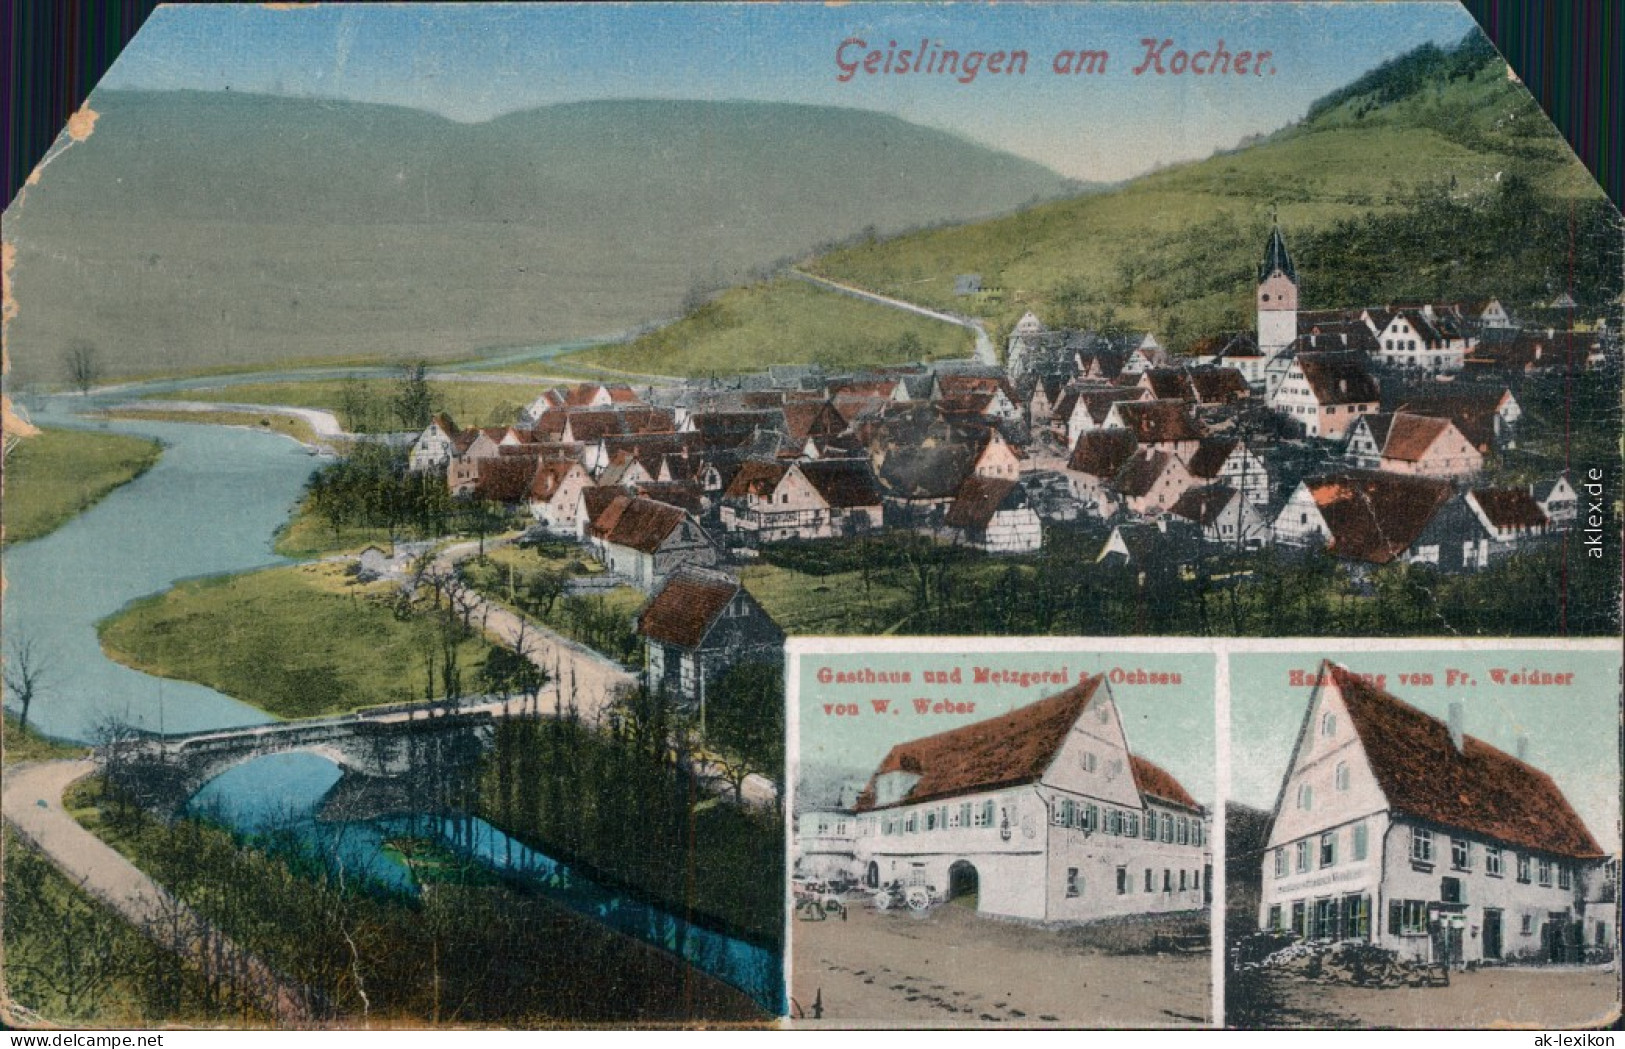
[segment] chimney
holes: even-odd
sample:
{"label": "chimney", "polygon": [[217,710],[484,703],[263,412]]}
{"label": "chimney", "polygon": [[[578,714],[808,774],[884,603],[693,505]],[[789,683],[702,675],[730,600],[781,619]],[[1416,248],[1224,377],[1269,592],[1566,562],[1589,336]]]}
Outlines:
{"label": "chimney", "polygon": [[1463,746],[1464,704],[1459,701],[1452,701],[1448,707],[1448,714],[1447,725],[1452,745],[1458,753],[1462,752]]}
{"label": "chimney", "polygon": [[1519,761],[1527,763],[1529,758],[1529,740],[1527,736],[1519,734],[1516,741],[1515,755]]}

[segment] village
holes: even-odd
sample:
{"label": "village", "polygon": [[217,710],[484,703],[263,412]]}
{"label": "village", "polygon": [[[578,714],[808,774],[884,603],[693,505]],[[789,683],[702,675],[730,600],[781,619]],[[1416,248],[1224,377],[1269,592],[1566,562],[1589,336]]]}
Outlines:
{"label": "village", "polygon": [[1257,271],[1256,330],[1202,338],[1191,355],[1173,356],[1152,333],[1052,330],[1029,311],[1009,333],[1003,365],[947,360],[835,376],[812,366],[658,386],[587,382],[549,389],[506,427],[464,429],[440,413],[410,447],[410,471],[443,478],[452,497],[525,513],[533,536],[580,545],[608,574],[649,597],[636,625],[648,682],[701,705],[707,685],[742,655],[769,655],[783,633],[738,578],[774,544],[839,544],[900,532],[986,558],[1039,553],[1052,536],[1089,524],[1106,539],[1081,551],[1086,561],[1190,577],[1197,562],[1228,557],[1243,575],[1249,557],[1268,548],[1285,557],[1327,554],[1355,587],[1382,565],[1412,564],[1451,574],[1479,571],[1578,527],[1581,479],[1521,452],[1527,400],[1618,361],[1618,333],[1574,316],[1572,299],[1527,306],[1543,326],[1522,323],[1499,301],[1403,304],[1314,311],[1299,310],[1299,274],[1279,225],[1268,236]]}

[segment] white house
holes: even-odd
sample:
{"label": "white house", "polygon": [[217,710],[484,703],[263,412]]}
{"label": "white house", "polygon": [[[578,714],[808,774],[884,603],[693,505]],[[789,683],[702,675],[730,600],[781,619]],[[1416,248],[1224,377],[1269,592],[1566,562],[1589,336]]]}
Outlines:
{"label": "white house", "polygon": [[1236,438],[1204,438],[1188,460],[1188,470],[1198,483],[1222,483],[1240,492],[1250,502],[1257,505],[1267,504],[1270,494],[1270,477],[1266,463],[1241,440]]}
{"label": "white house", "polygon": [[959,531],[967,543],[990,553],[1025,553],[1039,550],[1042,545],[1042,523],[1021,485],[1015,480],[973,475],[964,481],[944,518],[944,524]]}
{"label": "white house", "polygon": [[1045,922],[1078,922],[1116,915],[1199,910],[1207,899],[1210,862],[1208,815],[1169,772],[1131,753],[1118,709],[1103,675],[1095,675],[1065,691],[992,718],[894,746],[875,771],[855,805],[854,873],[870,885],[927,886],[949,896],[975,895],[978,912]]}
{"label": "white house", "polygon": [[1358,416],[1379,411],[1379,386],[1365,367],[1363,355],[1355,352],[1326,352],[1322,353],[1298,353],[1287,365],[1280,383],[1271,396],[1270,405],[1276,411],[1287,416],[1308,437],[1330,439],[1341,438]]}
{"label": "white house", "polygon": [[1314,940],[1364,940],[1421,962],[1576,961],[1587,936],[1612,946],[1616,920],[1615,904],[1602,904],[1604,852],[1547,772],[1463,732],[1463,704],[1452,704],[1449,721],[1441,721],[1391,695],[1375,682],[1328,661],[1313,676],[1313,690],[1278,799],[1264,860],[1259,926]]}
{"label": "white house", "polygon": [[1269,540],[1270,526],[1258,505],[1242,497],[1241,493],[1226,484],[1211,484],[1185,490],[1167,511],[1171,514],[1186,519],[1198,526],[1204,539],[1211,543],[1235,550],[1260,548]]}
{"label": "white house", "polygon": [[437,413],[411,447],[409,458],[409,469],[414,472],[423,472],[446,469],[453,455],[457,454],[456,446],[459,431],[452,419],[444,413]]}
{"label": "white house", "polygon": [[1349,429],[1346,456],[1354,467],[1419,476],[1466,480],[1476,476],[1483,467],[1483,454],[1462,433],[1450,419],[1398,412],[1360,415]]}
{"label": "white house", "polygon": [[582,491],[592,485],[592,479],[580,464],[572,460],[545,460],[539,463],[528,493],[528,506],[533,517],[550,531],[565,534],[579,534],[577,517],[580,507]]}
{"label": "white house", "polygon": [[720,514],[723,527],[736,538],[750,542],[770,542],[791,539],[825,539],[875,530],[883,526],[884,498],[867,459],[831,459],[791,463],[752,461],[743,463],[723,495]]}

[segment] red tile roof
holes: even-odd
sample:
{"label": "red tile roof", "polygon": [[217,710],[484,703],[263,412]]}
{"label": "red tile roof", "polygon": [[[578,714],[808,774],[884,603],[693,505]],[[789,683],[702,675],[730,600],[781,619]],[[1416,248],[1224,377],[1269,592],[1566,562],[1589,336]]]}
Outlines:
{"label": "red tile roof", "polygon": [[1451,426],[1450,420],[1405,413],[1395,413],[1392,417],[1386,438],[1382,446],[1382,457],[1407,462],[1421,461],[1433,445]]}
{"label": "red tile roof", "polygon": [[1157,765],[1141,757],[1130,754],[1130,761],[1136,784],[1140,792],[1144,796],[1199,812],[1201,807],[1172,775]]}
{"label": "red tile roof", "polygon": [[752,495],[762,498],[769,496],[779,484],[789,468],[787,464],[754,460],[747,460],[739,465],[724,493],[724,499],[742,499]]}
{"label": "red tile roof", "polygon": [[564,481],[573,470],[582,470],[579,464],[570,460],[544,460],[539,462],[530,483],[529,498],[538,501],[546,501],[552,499],[560,490]]}
{"label": "red tile roof", "polygon": [[608,543],[648,553],[655,553],[686,516],[684,511],[676,507],[649,499],[621,494],[615,497],[592,522],[591,531],[594,536]]}
{"label": "red tile roof", "polygon": [[1550,776],[1471,735],[1464,735],[1460,752],[1453,744],[1446,724],[1367,682],[1338,664],[1324,664],[1341,692],[1374,774],[1394,813],[1482,835],[1515,846],[1561,856],[1588,859],[1603,857],[1603,851]]}
{"label": "red tile roof", "polygon": [[[875,777],[894,771],[912,772],[921,776],[899,805],[1035,782],[1048,770],[1067,735],[1102,686],[1105,676],[1096,675],[1065,691],[993,718],[893,746],[876,771]],[[876,809],[873,777],[855,804],[858,812]]]}
{"label": "red tile roof", "polygon": [[1141,445],[1199,440],[1203,434],[1201,427],[1191,416],[1184,402],[1167,399],[1123,402],[1116,405],[1116,412],[1127,428],[1134,432]]}
{"label": "red tile roof", "polygon": [[682,570],[672,576],[638,615],[637,632],[654,640],[690,649],[698,648],[720,615],[739,590],[738,582],[716,575]]}
{"label": "red tile roof", "polygon": [[1448,481],[1373,471],[1350,471],[1304,480],[1331,534],[1330,552],[1338,556],[1380,564],[1388,563],[1408,549],[1455,491]]}
{"label": "red tile roof", "polygon": [[1067,465],[1070,470],[1101,478],[1114,478],[1137,449],[1137,444],[1134,434],[1129,430],[1116,429],[1085,432],[1079,438]]}

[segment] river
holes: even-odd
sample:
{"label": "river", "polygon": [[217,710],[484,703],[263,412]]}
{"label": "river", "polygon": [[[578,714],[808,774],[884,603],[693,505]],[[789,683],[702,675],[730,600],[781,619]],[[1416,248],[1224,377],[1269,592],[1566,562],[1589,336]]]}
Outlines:
{"label": "river", "polygon": [[[102,654],[95,624],[137,598],[168,589],[181,579],[251,570],[290,562],[271,550],[276,529],[286,520],[316,462],[303,447],[286,438],[234,427],[119,420],[104,423],[75,416],[87,402],[61,396],[28,403],[29,418],[39,425],[103,430],[159,439],[166,449],[155,467],[49,535],[5,550],[4,635],[28,638],[47,671],[29,718],[43,735],[89,743],[109,719],[152,731],[188,732],[265,723],[273,719],[264,712],[201,685],[160,679],[118,664]],[[293,821],[307,840],[347,868],[395,890],[411,890],[409,873],[379,848],[385,837],[408,829],[437,838],[499,871],[523,878],[556,903],[667,950],[748,993],[770,1011],[782,1005],[782,981],[775,952],[694,926],[653,907],[595,884],[552,858],[510,840],[484,821],[403,814],[365,823],[338,823],[315,818],[321,803],[341,778],[339,768],[322,755],[297,753],[259,757],[210,780],[190,803],[222,818],[241,833],[252,834],[274,821]]]}

